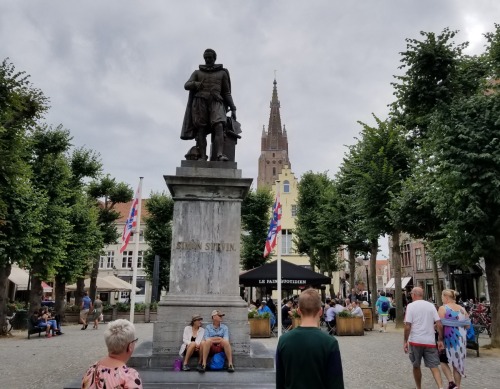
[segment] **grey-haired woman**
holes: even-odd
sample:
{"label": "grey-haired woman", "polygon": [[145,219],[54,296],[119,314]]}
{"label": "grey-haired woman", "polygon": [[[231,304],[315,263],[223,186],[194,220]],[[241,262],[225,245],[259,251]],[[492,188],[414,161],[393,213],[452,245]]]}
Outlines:
{"label": "grey-haired woman", "polygon": [[104,336],[108,351],[108,355],[95,363],[87,370],[82,380],[82,389],[122,388],[132,388],[143,389],[142,381],[137,371],[126,366],[126,363],[134,352],[135,345],[138,340],[135,333],[135,328],[133,324],[124,319],[119,319],[109,323],[104,333]]}

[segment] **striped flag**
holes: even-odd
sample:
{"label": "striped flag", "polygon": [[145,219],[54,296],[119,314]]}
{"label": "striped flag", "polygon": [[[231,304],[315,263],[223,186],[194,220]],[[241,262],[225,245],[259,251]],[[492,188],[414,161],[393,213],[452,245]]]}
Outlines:
{"label": "striped flag", "polygon": [[132,235],[132,231],[137,225],[137,217],[138,209],[140,194],[140,184],[137,190],[127,219],[125,224],[122,236],[122,240],[120,249],[120,253],[124,252],[127,246]]}
{"label": "striped flag", "polygon": [[264,252],[264,257],[267,257],[275,247],[277,242],[277,237],[280,232],[281,234],[281,219],[282,209],[280,201],[279,193],[278,191],[276,198],[273,208],[273,214],[270,222],[270,226],[268,232]]}

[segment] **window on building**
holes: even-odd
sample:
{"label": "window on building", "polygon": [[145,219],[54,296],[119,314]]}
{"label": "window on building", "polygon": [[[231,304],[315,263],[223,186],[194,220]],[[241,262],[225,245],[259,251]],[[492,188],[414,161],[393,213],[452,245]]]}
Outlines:
{"label": "window on building", "polygon": [[276,174],[276,169],[277,168],[273,167],[273,176],[277,175]]}
{"label": "window on building", "polygon": [[426,269],[432,269],[432,257],[428,251],[426,249],[425,253],[426,265]]}
{"label": "window on building", "polygon": [[132,268],[133,258],[133,251],[125,251],[123,252],[122,261],[122,268]]}
{"label": "window on building", "polygon": [[289,193],[290,191],[290,182],[287,180],[285,180],[283,184],[283,192],[285,193]]}
{"label": "window on building", "polygon": [[143,251],[139,251],[138,253],[137,264],[137,268],[140,269],[144,267],[144,258]]}
{"label": "window on building", "polygon": [[137,287],[140,288],[140,291],[136,291],[136,295],[144,295],[145,293],[145,286],[146,282],[145,277],[137,277],[136,284]]}
{"label": "window on building", "polygon": [[287,255],[292,254],[293,252],[292,244],[293,244],[292,240],[293,234],[292,235],[292,230],[287,229],[283,229],[285,230],[282,230],[282,238],[281,240],[282,254]]}
{"label": "window on building", "polygon": [[105,255],[100,256],[99,264],[99,268],[104,269],[108,269],[113,268],[114,264],[114,251],[107,251]]}
{"label": "window on building", "polygon": [[[127,268],[132,269],[134,251],[124,251],[122,259],[122,268]],[[137,268],[143,268],[144,266],[144,254],[143,250],[138,252],[137,263]]]}
{"label": "window on building", "polygon": [[401,247],[401,255],[402,265],[403,267],[407,267],[411,265],[410,252],[410,242],[406,241],[404,241]]}
{"label": "window on building", "polygon": [[421,248],[416,248],[415,251],[416,265],[417,271],[419,271],[423,270],[422,256],[421,252]]}
{"label": "window on building", "polygon": [[291,205],[291,215],[292,217],[296,217],[297,213],[297,205]]}

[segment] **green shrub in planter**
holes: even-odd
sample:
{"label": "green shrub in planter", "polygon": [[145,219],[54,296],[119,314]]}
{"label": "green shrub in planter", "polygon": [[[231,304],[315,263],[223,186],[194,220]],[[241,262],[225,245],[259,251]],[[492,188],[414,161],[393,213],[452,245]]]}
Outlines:
{"label": "green shrub in planter", "polygon": [[157,311],[158,304],[159,303],[155,301],[151,303],[150,306],[150,311]]}
{"label": "green shrub in planter", "polygon": [[265,312],[261,314],[259,314],[257,310],[253,310],[248,312],[248,318],[251,319],[263,319],[270,318],[270,314],[269,312]]}
{"label": "green shrub in planter", "polygon": [[347,310],[344,310],[337,314],[339,315],[336,315],[339,317],[343,317],[347,318],[354,317],[351,313],[351,312]]}
{"label": "green shrub in planter", "polygon": [[117,302],[116,305],[117,311],[120,312],[130,312],[130,304],[129,304],[122,302]]}
{"label": "green shrub in planter", "polygon": [[80,312],[80,307],[74,304],[67,304],[65,307],[65,312],[71,313],[72,312]]}

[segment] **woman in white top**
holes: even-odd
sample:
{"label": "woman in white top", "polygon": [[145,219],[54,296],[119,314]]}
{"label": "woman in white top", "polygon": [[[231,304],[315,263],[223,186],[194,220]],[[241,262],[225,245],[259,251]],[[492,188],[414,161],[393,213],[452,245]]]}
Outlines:
{"label": "woman in white top", "polygon": [[180,356],[184,356],[182,371],[189,371],[190,369],[188,363],[189,359],[195,352],[198,353],[199,360],[198,363],[201,364],[201,360],[200,345],[204,335],[204,328],[201,327],[203,318],[199,315],[194,315],[191,320],[190,325],[186,326],[184,330],[183,337],[183,342],[180,349],[179,354]]}

